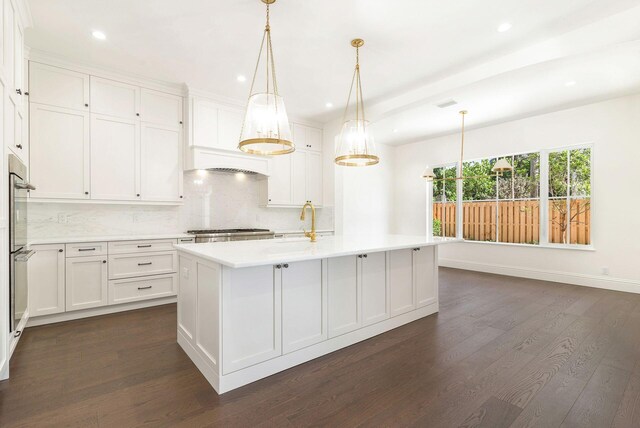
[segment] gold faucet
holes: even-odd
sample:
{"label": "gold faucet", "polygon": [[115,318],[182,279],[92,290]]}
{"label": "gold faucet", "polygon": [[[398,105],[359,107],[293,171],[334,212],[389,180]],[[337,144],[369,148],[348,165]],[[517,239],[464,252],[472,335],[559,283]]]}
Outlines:
{"label": "gold faucet", "polygon": [[306,208],[310,206],[312,215],[311,220],[311,232],[304,231],[305,236],[310,238],[311,243],[316,241],[315,215],[315,208],[311,202],[312,201],[307,201],[303,207],[301,213],[300,218],[301,222],[305,220],[305,216]]}

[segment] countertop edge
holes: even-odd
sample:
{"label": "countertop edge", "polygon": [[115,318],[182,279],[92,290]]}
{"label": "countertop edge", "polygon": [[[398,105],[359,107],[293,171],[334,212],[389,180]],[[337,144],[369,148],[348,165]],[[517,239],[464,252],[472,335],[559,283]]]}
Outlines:
{"label": "countertop edge", "polygon": [[182,233],[178,233],[174,234],[139,235],[124,235],[102,236],[76,237],[64,237],[44,238],[28,239],[27,245],[67,244],[89,242],[105,242],[128,241],[151,240],[190,238],[195,237],[193,235]]}

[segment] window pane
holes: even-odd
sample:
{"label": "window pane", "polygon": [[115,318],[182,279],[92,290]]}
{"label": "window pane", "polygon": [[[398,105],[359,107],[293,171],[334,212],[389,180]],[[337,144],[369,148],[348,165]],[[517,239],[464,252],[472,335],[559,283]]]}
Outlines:
{"label": "window pane", "polygon": [[495,159],[484,159],[480,161],[465,162],[463,167],[464,177],[474,176],[474,178],[465,179],[463,185],[463,237],[468,240],[485,241],[496,241],[496,218],[497,214],[496,189],[496,178],[491,176],[492,172],[491,169],[495,163]]}
{"label": "window pane", "polygon": [[523,244],[539,244],[540,237],[539,230],[540,221],[539,216],[540,211],[539,206],[539,199],[532,199],[528,200],[516,200],[510,201],[502,200],[498,202],[498,218],[499,226],[498,228],[499,242]]}
{"label": "window pane", "polygon": [[568,151],[560,151],[558,152],[553,152],[549,154],[549,197],[559,197],[568,196],[568,159],[567,161]]}
{"label": "window pane", "polygon": [[513,162],[514,172],[514,199],[539,198],[540,170],[540,153],[530,153],[528,154],[516,155]]}
{"label": "window pane", "polygon": [[[503,175],[497,178],[498,184],[498,199],[513,199],[514,184],[513,179],[513,175],[512,171],[508,171],[503,173]],[[513,166],[513,157],[505,157],[506,160]]]}
{"label": "window pane", "polygon": [[586,198],[582,199],[571,199],[570,204],[570,240],[571,244],[586,245],[590,245],[590,199]]}
{"label": "window pane", "polygon": [[[442,181],[436,181],[434,180],[432,185],[433,189],[433,199],[434,203],[443,201],[443,188]],[[444,168],[435,168],[433,169],[436,180],[443,178]]]}
{"label": "window pane", "polygon": [[567,231],[568,221],[567,217],[568,211],[567,198],[549,198],[549,242],[561,244],[567,243]]}
{"label": "window pane", "polygon": [[457,182],[455,179],[456,175],[456,166],[445,168],[445,177],[452,180],[444,180],[444,191],[446,198],[446,202],[444,205],[444,222],[442,234],[446,237],[456,237],[456,218]]}
{"label": "window pane", "polygon": [[570,150],[570,190],[571,196],[589,197],[591,194],[591,149],[589,148]]}

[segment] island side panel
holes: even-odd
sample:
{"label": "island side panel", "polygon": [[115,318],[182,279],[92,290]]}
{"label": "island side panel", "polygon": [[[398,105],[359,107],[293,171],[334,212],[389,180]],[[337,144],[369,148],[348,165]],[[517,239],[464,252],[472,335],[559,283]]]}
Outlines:
{"label": "island side panel", "polygon": [[435,303],[438,299],[437,256],[437,246],[430,246],[428,247],[420,247],[417,251],[413,251],[415,289],[416,295],[416,307],[421,307]]}

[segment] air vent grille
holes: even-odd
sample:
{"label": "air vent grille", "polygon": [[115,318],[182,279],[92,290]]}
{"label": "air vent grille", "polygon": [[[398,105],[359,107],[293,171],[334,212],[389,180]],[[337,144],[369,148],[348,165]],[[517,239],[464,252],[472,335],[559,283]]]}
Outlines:
{"label": "air vent grille", "polygon": [[440,102],[435,105],[440,108],[445,108],[458,104],[457,101],[456,101],[452,99],[448,99]]}
{"label": "air vent grille", "polygon": [[234,168],[210,168],[209,171],[219,172],[226,173],[241,173],[253,175],[258,174],[254,171]]}

